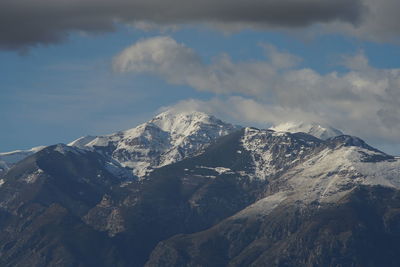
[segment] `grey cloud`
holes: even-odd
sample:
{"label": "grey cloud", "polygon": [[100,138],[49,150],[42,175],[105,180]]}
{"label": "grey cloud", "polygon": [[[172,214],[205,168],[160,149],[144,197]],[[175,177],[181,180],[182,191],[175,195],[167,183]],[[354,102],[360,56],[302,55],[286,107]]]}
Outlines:
{"label": "grey cloud", "polygon": [[397,0],[383,0],[379,1],[373,0],[363,0],[363,4],[367,8],[363,14],[359,23],[353,25],[339,21],[323,25],[320,30],[320,33],[339,33],[376,42],[387,42],[400,43],[400,17],[398,14],[398,10],[400,10],[400,2]]}
{"label": "grey cloud", "polygon": [[1,0],[0,5],[0,48],[7,49],[19,49],[40,44],[49,44],[63,41],[71,31],[82,31],[91,33],[112,31],[116,22],[125,23],[133,23],[139,21],[145,21],[160,24],[179,24],[204,22],[211,23],[260,25],[264,27],[283,27],[294,28],[305,27],[315,23],[327,23],[335,21],[339,21],[349,24],[358,24],[365,10],[362,0],[224,0],[217,1],[207,0],[116,0],[112,1],[100,0],[59,0],[55,1],[45,0]]}

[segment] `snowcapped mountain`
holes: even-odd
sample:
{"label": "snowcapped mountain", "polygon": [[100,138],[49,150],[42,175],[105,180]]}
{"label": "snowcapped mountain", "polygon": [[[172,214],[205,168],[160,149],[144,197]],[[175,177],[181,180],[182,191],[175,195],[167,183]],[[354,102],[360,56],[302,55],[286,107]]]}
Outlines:
{"label": "snowcapped mountain", "polygon": [[218,138],[241,128],[224,122],[212,116],[199,112],[190,112],[176,113],[169,110],[158,115],[151,120],[132,129],[105,136],[98,136],[96,137],[88,136],[77,139],[68,145],[82,148],[93,149],[105,155],[109,156],[123,165],[132,169],[135,175],[141,177],[153,169],[170,164],[195,155],[199,153],[207,146]]}
{"label": "snowcapped mountain", "polygon": [[279,132],[287,132],[294,133],[301,132],[309,134],[321,139],[325,140],[329,138],[341,135],[344,133],[339,130],[329,126],[323,126],[317,123],[307,123],[299,122],[301,123],[290,122],[286,122],[288,123],[283,123],[272,127],[269,129]]}
{"label": "snowcapped mountain", "polygon": [[[400,266],[400,250],[397,245],[400,241],[400,159],[386,154],[370,146],[357,137],[345,135],[336,130],[318,125],[269,129],[243,128],[226,123],[212,116],[200,112],[178,113],[167,111],[132,129],[105,136],[88,136],[77,139],[68,145],[58,144],[41,149],[0,154],[14,165],[0,176],[0,225],[8,231],[0,231],[0,266],[116,266],[189,266]],[[145,179],[132,179],[132,172],[138,176]]]}

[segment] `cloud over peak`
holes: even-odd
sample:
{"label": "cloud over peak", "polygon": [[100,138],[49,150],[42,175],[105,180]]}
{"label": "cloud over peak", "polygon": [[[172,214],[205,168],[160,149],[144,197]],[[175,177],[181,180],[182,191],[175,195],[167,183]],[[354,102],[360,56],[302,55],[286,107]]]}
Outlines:
{"label": "cloud over peak", "polygon": [[312,69],[299,67],[297,64],[301,59],[294,55],[281,51],[269,44],[260,45],[265,49],[266,58],[258,61],[234,61],[226,54],[221,55],[208,64],[204,63],[194,50],[168,37],[157,37],[142,40],[123,51],[115,57],[114,66],[119,71],[136,74],[150,74],[163,78],[169,83],[189,86],[197,90],[215,93],[217,97],[211,101],[192,100],[179,104],[211,109],[220,113],[225,112],[248,121],[278,123],[288,121],[314,121],[330,124],[362,137],[381,142],[396,142],[400,136],[399,112],[400,100],[400,69],[377,69],[370,65],[367,58],[362,51],[355,55],[344,57],[344,64],[349,70],[344,73],[331,72],[323,75]]}

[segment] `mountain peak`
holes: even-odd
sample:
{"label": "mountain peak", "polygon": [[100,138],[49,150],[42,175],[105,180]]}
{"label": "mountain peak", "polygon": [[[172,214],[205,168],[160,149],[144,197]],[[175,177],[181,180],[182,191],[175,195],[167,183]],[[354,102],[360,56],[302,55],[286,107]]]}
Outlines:
{"label": "mountain peak", "polygon": [[201,118],[206,118],[213,117],[213,116],[203,112],[199,111],[195,111],[187,110],[189,111],[184,111],[173,109],[169,109],[160,113],[153,118],[156,119],[174,118],[179,117],[185,117],[196,118],[194,117]]}
{"label": "mountain peak", "polygon": [[168,110],[159,114],[153,118],[150,122],[156,125],[164,131],[171,132],[181,132],[189,127],[194,127],[199,124],[220,124],[223,122],[211,115],[202,112],[196,111],[183,111],[179,112],[174,110]]}
{"label": "mountain peak", "polygon": [[338,136],[343,135],[343,132],[337,129],[330,126],[326,126],[315,122],[310,123],[300,122],[287,122],[272,127],[269,129],[279,132],[288,132],[293,133],[302,132],[307,133],[316,137],[320,139],[325,140]]}
{"label": "mountain peak", "polygon": [[176,162],[188,157],[198,154],[215,140],[219,138],[239,129],[240,127],[222,121],[210,115],[200,112],[178,112],[174,110],[168,110],[152,118],[151,120],[131,129],[104,136],[93,137],[89,136],[80,138],[70,143],[70,145],[88,149],[94,149],[97,151],[109,156],[124,166],[132,168],[135,175],[142,177],[152,169]]}

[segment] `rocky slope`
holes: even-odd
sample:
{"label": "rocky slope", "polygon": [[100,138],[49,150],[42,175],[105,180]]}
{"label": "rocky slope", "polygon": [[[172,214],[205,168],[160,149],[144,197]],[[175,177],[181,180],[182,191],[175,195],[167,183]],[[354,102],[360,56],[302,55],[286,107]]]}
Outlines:
{"label": "rocky slope", "polygon": [[122,258],[112,242],[108,240],[106,235],[93,229],[82,221],[81,217],[102,199],[103,195],[108,194],[113,186],[121,183],[121,179],[115,176],[106,169],[107,159],[96,153],[71,148],[64,145],[56,145],[44,149],[26,158],[12,167],[2,179],[2,184],[0,188],[0,223],[2,231],[0,233],[0,266],[103,266],[106,262],[110,267],[113,259],[117,264]]}
{"label": "rocky slope", "polygon": [[400,239],[400,235],[398,226],[400,222],[399,203],[399,191],[385,187],[373,187],[360,185],[333,204],[322,207],[317,204],[305,206],[301,208],[292,202],[281,202],[268,212],[258,212],[248,216],[234,216],[207,230],[189,235],[178,235],[166,241],[161,242],[153,252],[146,266],[398,266],[400,260],[398,243]]}

